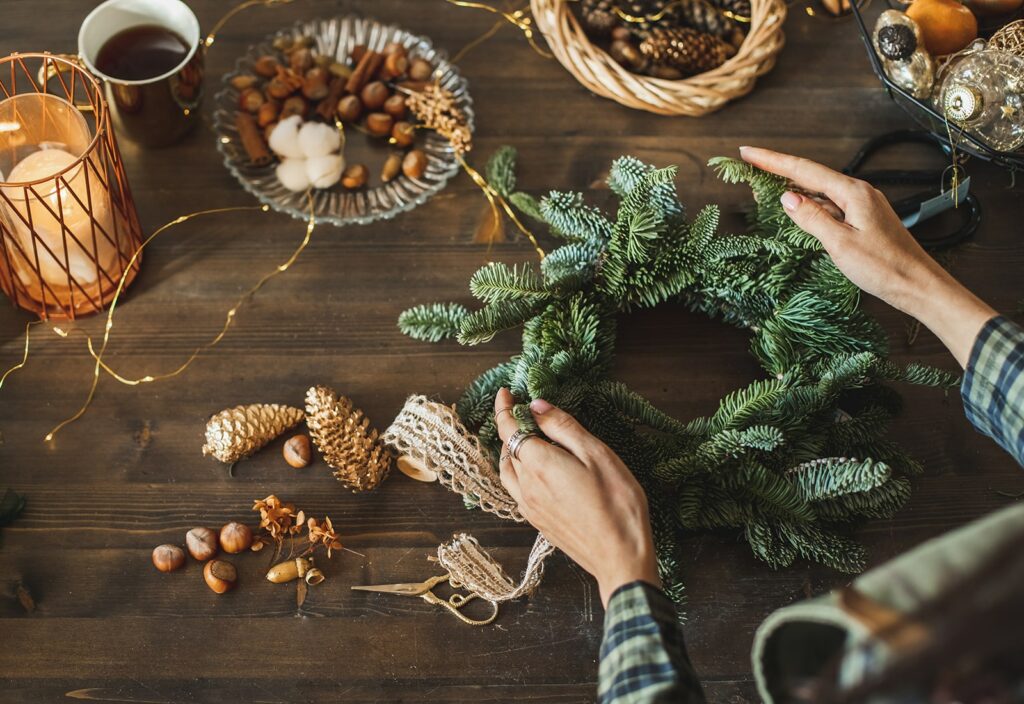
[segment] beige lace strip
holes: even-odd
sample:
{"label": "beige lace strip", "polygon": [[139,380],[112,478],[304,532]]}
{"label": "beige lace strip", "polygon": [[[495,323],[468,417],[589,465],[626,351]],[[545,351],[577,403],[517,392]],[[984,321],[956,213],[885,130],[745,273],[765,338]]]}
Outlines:
{"label": "beige lace strip", "polygon": [[[438,481],[453,491],[478,503],[482,509],[506,519],[524,522],[515,502],[501,483],[498,472],[481,446],[479,439],[467,430],[458,417],[453,407],[431,401],[422,395],[415,395],[408,398],[402,410],[382,437],[383,442],[397,453],[400,459],[413,465],[423,472],[436,474]],[[543,561],[555,548],[539,533],[531,551],[524,576],[517,586],[499,565],[470,534],[460,533],[438,548],[438,558],[454,579],[482,597],[496,602],[512,600],[531,593],[539,585],[543,571]]]}

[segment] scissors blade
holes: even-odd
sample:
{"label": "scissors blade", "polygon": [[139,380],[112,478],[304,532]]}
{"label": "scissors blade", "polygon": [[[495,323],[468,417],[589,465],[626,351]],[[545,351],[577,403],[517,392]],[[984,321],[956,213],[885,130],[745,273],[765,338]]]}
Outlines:
{"label": "scissors blade", "polygon": [[352,590],[377,592],[382,593],[388,593],[409,596],[420,596],[428,590],[428,586],[421,582],[418,583],[403,583],[372,585],[360,585],[351,587]]}

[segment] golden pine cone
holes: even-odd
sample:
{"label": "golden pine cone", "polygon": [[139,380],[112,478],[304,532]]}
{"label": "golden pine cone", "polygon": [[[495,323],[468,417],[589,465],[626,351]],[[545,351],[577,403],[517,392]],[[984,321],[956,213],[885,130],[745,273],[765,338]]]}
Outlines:
{"label": "golden pine cone", "polygon": [[676,69],[684,75],[695,75],[717,68],[735,53],[735,47],[712,35],[685,26],[671,29],[655,29],[639,46],[640,51],[652,64]]}
{"label": "golden pine cone", "polygon": [[306,419],[311,437],[339,481],[355,492],[373,489],[386,477],[391,465],[391,457],[379,439],[378,431],[370,427],[370,421],[345,397],[339,397],[332,389],[322,386],[314,386],[309,389],[306,396]]}
{"label": "golden pine cone", "polygon": [[223,410],[210,418],[207,424],[205,434],[206,442],[202,449],[204,455],[211,455],[224,463],[232,463],[248,457],[302,420],[305,415],[301,409],[278,404],[251,404]]}

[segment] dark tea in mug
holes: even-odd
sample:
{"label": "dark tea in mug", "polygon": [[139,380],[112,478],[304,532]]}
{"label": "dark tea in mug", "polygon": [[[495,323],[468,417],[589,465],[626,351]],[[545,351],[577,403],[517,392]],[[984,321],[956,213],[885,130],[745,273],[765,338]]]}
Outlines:
{"label": "dark tea in mug", "polygon": [[170,29],[160,25],[151,24],[131,27],[111,36],[101,47],[96,57],[95,65],[103,74],[120,80],[131,81],[151,79],[165,74],[177,68],[187,58],[190,48],[186,41]]}

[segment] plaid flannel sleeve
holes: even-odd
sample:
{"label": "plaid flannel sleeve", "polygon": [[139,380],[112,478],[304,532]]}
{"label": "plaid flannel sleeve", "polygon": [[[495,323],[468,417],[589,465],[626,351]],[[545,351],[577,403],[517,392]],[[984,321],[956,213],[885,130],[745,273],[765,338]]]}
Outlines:
{"label": "plaid flannel sleeve", "polygon": [[979,431],[991,437],[1024,466],[1024,330],[1006,318],[999,315],[986,322],[973,345],[961,389],[966,416]]}
{"label": "plaid flannel sleeve", "polygon": [[598,696],[600,704],[696,704],[706,702],[700,684],[687,656],[675,609],[671,601],[658,589],[639,580],[619,588],[610,598],[605,617],[605,626],[600,655]]}

